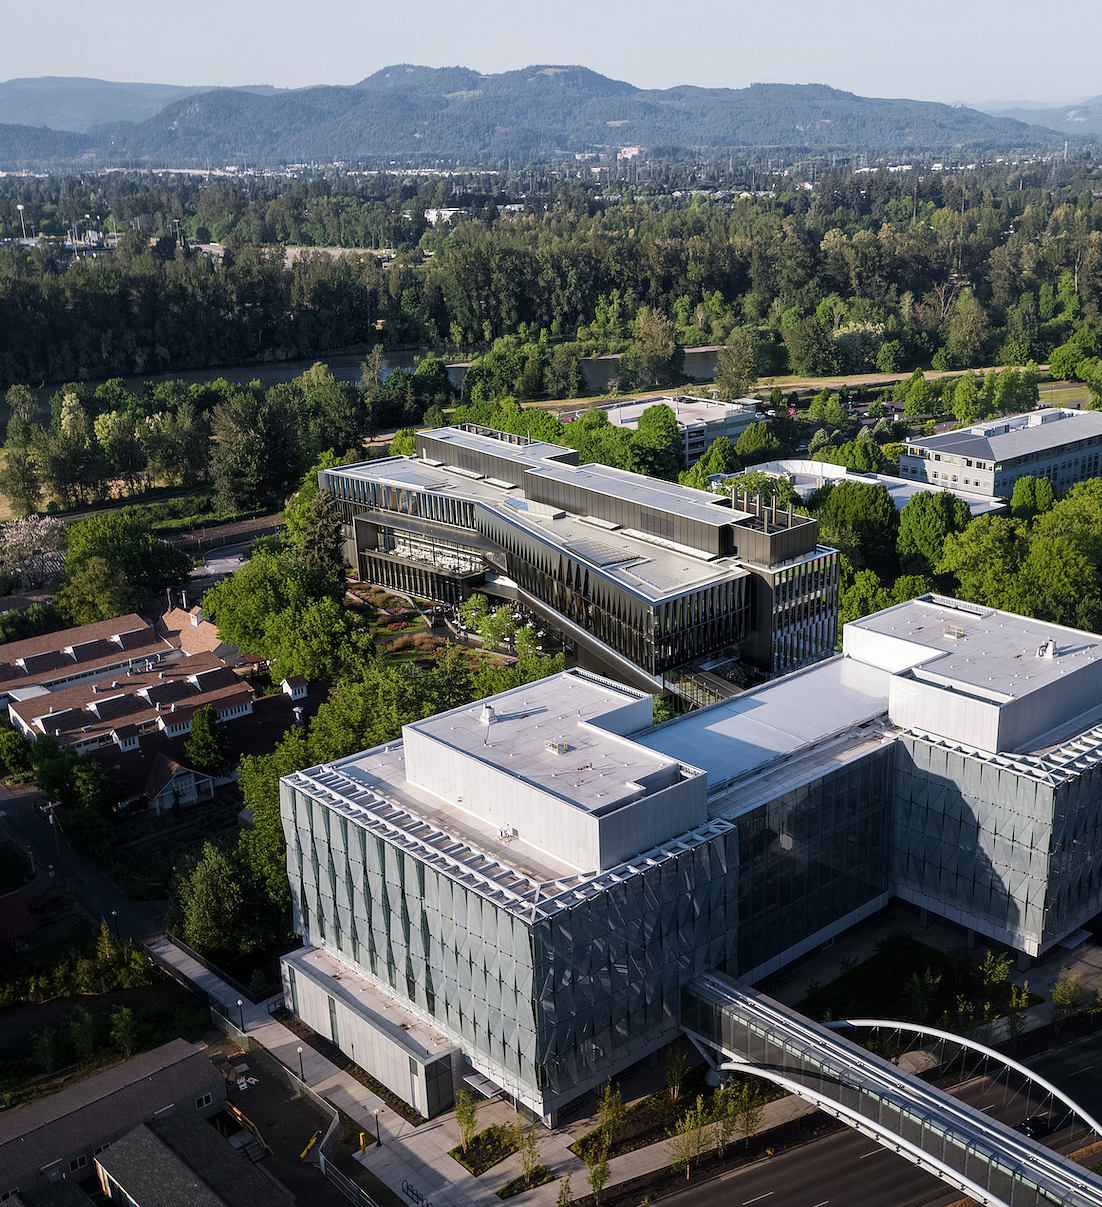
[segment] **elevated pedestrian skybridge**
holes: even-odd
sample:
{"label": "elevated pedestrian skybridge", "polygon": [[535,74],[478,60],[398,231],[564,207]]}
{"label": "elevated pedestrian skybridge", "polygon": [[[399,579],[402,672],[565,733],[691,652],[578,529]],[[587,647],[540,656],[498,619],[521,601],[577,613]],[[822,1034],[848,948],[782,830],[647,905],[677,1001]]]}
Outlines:
{"label": "elevated pedestrian skybridge", "polygon": [[712,973],[696,978],[682,990],[681,1024],[692,1040],[718,1053],[722,1068],[761,1076],[802,1097],[982,1203],[991,1207],[1036,1207],[1045,1203],[1065,1207],[1102,1207],[1102,1179],[1025,1136],[752,989],[722,974]]}

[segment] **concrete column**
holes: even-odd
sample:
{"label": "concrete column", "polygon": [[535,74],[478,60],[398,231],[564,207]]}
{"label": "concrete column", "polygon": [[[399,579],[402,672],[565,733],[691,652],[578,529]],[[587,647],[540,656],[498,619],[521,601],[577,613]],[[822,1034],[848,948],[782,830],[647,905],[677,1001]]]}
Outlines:
{"label": "concrete column", "polygon": [[1028,952],[1022,951],[1018,951],[1017,956],[1016,967],[1019,972],[1027,972],[1032,966],[1034,961],[1032,956]]}
{"label": "concrete column", "polygon": [[978,945],[980,938],[977,932],[973,929],[968,929],[966,937],[966,945],[969,950],[974,950]]}
{"label": "concrete column", "polygon": [[927,928],[931,924],[930,911],[925,908],[920,908],[919,913],[919,924],[923,929]]}

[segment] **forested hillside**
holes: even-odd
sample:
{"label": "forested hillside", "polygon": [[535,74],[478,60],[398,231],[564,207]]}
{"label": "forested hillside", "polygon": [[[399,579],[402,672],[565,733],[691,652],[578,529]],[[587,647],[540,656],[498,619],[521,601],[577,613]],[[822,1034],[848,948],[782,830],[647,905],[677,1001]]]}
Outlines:
{"label": "forested hillside", "polygon": [[[86,153],[98,165],[206,166],[239,163],[369,162],[394,155],[476,160],[542,156],[642,145],[666,155],[694,148],[849,148],[867,152],[948,151],[956,147],[991,151],[1055,146],[1059,140],[1046,129],[968,109],[927,102],[867,98],[821,85],[756,84],[740,90],[687,86],[647,91],[579,67],[531,67],[488,77],[463,68],[433,69],[401,65],[384,69],[355,86],[314,87],[284,92],[220,89],[183,96],[141,121],[132,120],[141,96],[118,95],[118,116],[95,126]],[[60,97],[42,99],[42,111],[63,117],[75,111]],[[57,164],[62,151],[44,135],[37,162]],[[31,148],[20,161],[0,158],[0,167],[24,167]],[[99,96],[88,100],[102,114],[108,107]],[[9,111],[0,85],[0,119]],[[88,129],[88,122],[74,120],[73,128]]]}
{"label": "forested hillside", "polygon": [[1041,109],[1023,109],[987,110],[993,116],[1018,120],[1052,129],[1070,137],[1099,136],[1102,132],[1102,96],[1095,96],[1082,102]]}
{"label": "forested hillside", "polygon": [[[102,123],[124,121],[140,122],[150,118],[167,105],[188,95],[209,91],[208,87],[139,83],[125,83],[75,77],[14,78],[0,83],[0,123],[83,133]],[[275,90],[267,86],[250,89],[270,93]]]}
{"label": "forested hillside", "polygon": [[[528,398],[550,389],[569,395],[578,356],[633,351],[639,381],[651,379],[655,355],[676,370],[676,348],[738,339],[748,346],[758,376],[909,370],[920,363],[941,368],[1046,360],[1078,330],[1085,333],[1069,364],[1092,356],[1102,298],[1102,204],[1097,166],[1085,158],[1069,163],[956,174],[826,174],[814,190],[753,198],[712,193],[610,203],[570,182],[527,201],[524,212],[500,214],[482,179],[368,177],[214,183],[123,178],[0,181],[0,222],[8,235],[20,232],[17,202],[40,231],[77,222],[90,212],[125,232],[117,252],[102,259],[72,259],[56,243],[0,249],[0,383],[66,380],[319,355],[341,347],[414,346],[477,352],[508,336],[524,348],[513,392]],[[396,246],[395,256],[305,254],[288,267],[278,243]],[[184,237],[225,244],[222,261],[176,244],[176,220]],[[424,210],[447,203],[465,206],[451,224],[427,225]],[[554,351],[560,367],[547,376]]]}

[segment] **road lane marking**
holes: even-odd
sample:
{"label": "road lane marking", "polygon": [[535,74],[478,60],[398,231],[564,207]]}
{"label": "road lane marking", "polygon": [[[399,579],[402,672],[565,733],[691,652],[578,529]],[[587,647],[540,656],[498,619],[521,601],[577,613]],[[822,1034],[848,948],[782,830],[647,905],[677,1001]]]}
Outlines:
{"label": "road lane marking", "polygon": [[1095,1066],[1092,1064],[1076,1071],[1068,1075],[1069,1077],[1078,1075],[1086,1072],[1092,1069]]}
{"label": "road lane marking", "polygon": [[743,1201],[743,1207],[748,1207],[748,1205],[758,1202],[765,1198],[769,1197],[774,1194],[774,1191],[769,1191],[750,1200]]}
{"label": "road lane marking", "polygon": [[863,1160],[870,1156],[880,1154],[883,1150],[879,1147],[867,1153],[862,1155],[859,1159]]}
{"label": "road lane marking", "polygon": [[822,1202],[817,1204],[813,1205],[813,1207],[826,1207],[830,1200],[823,1200]]}

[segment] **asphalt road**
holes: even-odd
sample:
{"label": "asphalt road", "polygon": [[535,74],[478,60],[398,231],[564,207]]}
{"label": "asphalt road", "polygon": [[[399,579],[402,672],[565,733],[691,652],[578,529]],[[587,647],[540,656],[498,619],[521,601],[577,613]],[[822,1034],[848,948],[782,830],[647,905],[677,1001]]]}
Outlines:
{"label": "asphalt road", "polygon": [[14,791],[0,783],[0,835],[6,834],[23,849],[32,851],[37,865],[44,867],[53,865],[55,874],[69,885],[77,900],[93,919],[103,918],[113,925],[117,922],[119,935],[141,941],[151,939],[163,933],[165,903],[135,901],[122,894],[96,866],[93,860],[71,848],[62,830],[54,828],[39,806],[42,798],[36,791]]}
{"label": "asphalt road", "polygon": [[[799,1148],[731,1172],[663,1200],[672,1207],[747,1207],[752,1203],[764,1207],[913,1207],[944,1207],[966,1196],[865,1137],[847,1129]],[[1026,1064],[1070,1097],[1096,1119],[1102,1112],[1102,1034],[1035,1057]],[[983,1078],[969,1082],[958,1097],[1011,1125],[1033,1114],[1051,1112],[1051,1103],[1007,1090],[1006,1084]],[[1096,1139],[1083,1124],[1065,1126],[1043,1142],[1060,1152],[1072,1151]]]}

